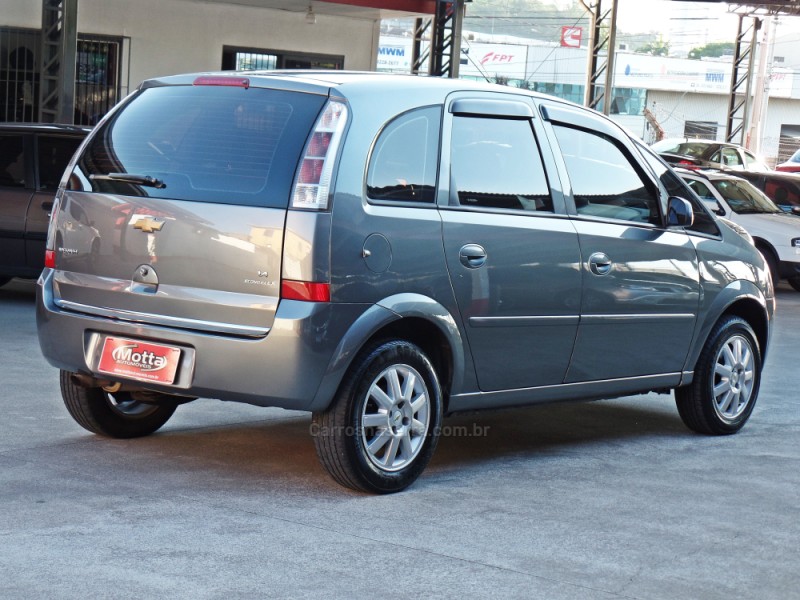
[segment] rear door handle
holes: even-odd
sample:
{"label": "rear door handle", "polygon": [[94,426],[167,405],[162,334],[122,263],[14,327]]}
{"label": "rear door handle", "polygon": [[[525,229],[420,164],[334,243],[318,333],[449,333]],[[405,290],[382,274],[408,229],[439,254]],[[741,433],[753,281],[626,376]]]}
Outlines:
{"label": "rear door handle", "polygon": [[487,259],[487,255],[485,249],[481,246],[477,244],[466,244],[460,249],[459,256],[460,261],[465,267],[473,269],[478,268],[484,265]]}
{"label": "rear door handle", "polygon": [[602,276],[610,273],[613,267],[613,262],[605,253],[597,252],[590,256],[589,261],[589,267],[592,273]]}

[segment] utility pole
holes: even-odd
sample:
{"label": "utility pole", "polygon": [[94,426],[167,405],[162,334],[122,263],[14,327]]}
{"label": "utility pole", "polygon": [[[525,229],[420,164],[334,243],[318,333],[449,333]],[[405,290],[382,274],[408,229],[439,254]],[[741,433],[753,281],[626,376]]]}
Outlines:
{"label": "utility pole", "polygon": [[771,71],[774,47],[773,28],[777,17],[765,19],[759,51],[758,66],[754,91],[753,108],[752,117],[750,121],[751,125],[747,133],[745,146],[756,154],[760,154],[762,145],[767,114]]}

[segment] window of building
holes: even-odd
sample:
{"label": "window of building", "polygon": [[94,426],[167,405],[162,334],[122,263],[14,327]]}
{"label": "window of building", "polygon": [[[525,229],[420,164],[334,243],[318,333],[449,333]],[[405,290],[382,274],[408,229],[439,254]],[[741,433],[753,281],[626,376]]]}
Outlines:
{"label": "window of building", "polygon": [[441,109],[436,106],[412,111],[400,116],[389,124],[380,135],[373,151],[367,174],[367,192],[370,199],[381,200],[434,203],[435,196],[441,114]]}
{"label": "window of building", "polygon": [[120,85],[122,38],[110,38],[79,35],[77,44],[75,98],[75,124],[93,126],[118,102],[120,95]]}
{"label": "window of building", "polygon": [[622,150],[609,138],[593,132],[558,125],[554,128],[565,161],[573,192],[573,197],[579,214],[588,216],[656,224],[660,224],[659,200]]}
{"label": "window of building", "polygon": [[39,30],[31,30],[9,27],[0,27],[0,122],[35,122],[38,118],[38,105],[39,85],[38,81],[40,34]]}
{"label": "window of building", "polygon": [[344,60],[343,56],[251,48],[223,46],[222,70],[237,70],[241,71],[260,70],[293,69],[323,69],[342,70],[344,65]]}
{"label": "window of building", "polygon": [[553,204],[540,153],[529,121],[490,118],[454,117],[451,144],[451,184],[455,189],[457,201],[460,206],[468,207],[532,211],[553,211]]}
{"label": "window of building", "polygon": [[716,140],[717,136],[718,126],[717,122],[697,121],[686,121],[684,127],[684,137],[691,138],[695,138],[712,140]]}

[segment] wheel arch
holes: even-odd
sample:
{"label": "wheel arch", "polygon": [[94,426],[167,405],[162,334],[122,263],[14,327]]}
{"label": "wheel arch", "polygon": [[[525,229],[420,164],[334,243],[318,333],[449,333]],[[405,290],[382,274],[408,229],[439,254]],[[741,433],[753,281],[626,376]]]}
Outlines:
{"label": "wheel arch", "polygon": [[759,288],[749,281],[737,281],[722,290],[706,313],[707,317],[701,324],[684,368],[684,375],[682,385],[690,383],[693,376],[687,374],[693,371],[708,337],[716,324],[722,318],[728,315],[738,316],[747,322],[753,330],[756,336],[761,354],[762,364],[766,357],[771,335],[771,317],[767,300]]}
{"label": "wheel arch", "polygon": [[345,374],[355,358],[364,347],[378,340],[404,339],[420,347],[433,363],[440,380],[446,413],[450,394],[461,389],[465,367],[465,350],[462,335],[452,314],[441,304],[429,297],[420,294],[406,293],[388,297],[369,308],[350,328],[338,345],[335,351],[309,410],[314,411],[325,410],[329,405]]}

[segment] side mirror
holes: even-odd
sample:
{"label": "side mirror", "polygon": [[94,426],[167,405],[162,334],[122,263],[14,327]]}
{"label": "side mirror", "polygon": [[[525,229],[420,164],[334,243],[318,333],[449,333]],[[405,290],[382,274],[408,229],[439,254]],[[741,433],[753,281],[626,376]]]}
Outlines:
{"label": "side mirror", "polygon": [[667,219],[667,227],[690,227],[693,223],[693,210],[691,204],[686,200],[682,198],[673,196],[668,198]]}

